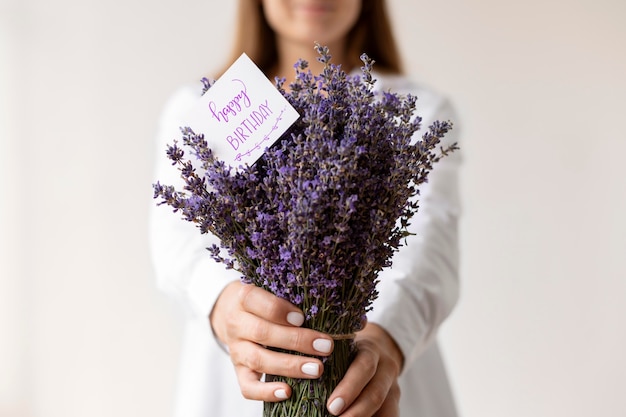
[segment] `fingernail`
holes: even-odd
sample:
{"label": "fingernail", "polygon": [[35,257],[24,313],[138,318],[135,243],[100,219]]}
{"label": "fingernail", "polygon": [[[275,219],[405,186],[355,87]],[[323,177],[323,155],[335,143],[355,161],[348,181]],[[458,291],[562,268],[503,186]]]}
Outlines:
{"label": "fingernail", "polygon": [[319,374],[319,365],[316,363],[306,363],[301,367],[302,372],[308,375],[313,376],[318,376]]}
{"label": "fingernail", "polygon": [[285,389],[279,389],[275,391],[274,392],[275,397],[281,400],[287,399],[288,397],[287,393]]}
{"label": "fingernail", "polygon": [[298,327],[302,325],[304,322],[304,317],[302,313],[296,312],[291,312],[287,314],[287,321],[291,324]]}
{"label": "fingernail", "polygon": [[328,411],[333,415],[337,415],[341,412],[345,405],[345,401],[341,398],[338,397],[332,401],[328,407]]}
{"label": "fingernail", "polygon": [[317,351],[321,353],[329,353],[331,352],[332,344],[330,340],[324,339],[315,339],[313,342],[313,348]]}

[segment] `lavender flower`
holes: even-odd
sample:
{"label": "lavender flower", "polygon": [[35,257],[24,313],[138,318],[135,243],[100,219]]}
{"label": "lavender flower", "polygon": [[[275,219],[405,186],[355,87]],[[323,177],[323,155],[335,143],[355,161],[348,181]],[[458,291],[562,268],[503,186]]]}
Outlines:
{"label": "lavender flower", "polygon": [[[418,209],[417,195],[435,163],[457,145],[435,152],[442,136],[452,127],[448,121],[435,122],[417,142],[414,135],[421,127],[421,118],[414,114],[416,98],[389,93],[375,94],[373,88],[375,81],[371,74],[373,61],[363,54],[362,75],[352,77],[331,62],[328,48],[317,46],[320,61],[326,65],[321,75],[312,75],[305,60],[295,64],[296,79],[287,93],[283,88],[283,80],[277,80],[277,87],[302,117],[256,164],[236,172],[214,157],[203,135],[188,128],[182,128],[182,148],[175,143],[167,149],[167,157],[178,167],[185,182],[183,191],[159,184],[154,185],[155,198],[179,211],[184,219],[196,223],[202,233],[213,233],[220,239],[221,245],[208,248],[212,258],[241,273],[243,282],[259,286],[299,306],[306,315],[305,326],[331,334],[344,335],[357,331],[377,294],[378,272],[391,265],[392,257],[408,234],[407,227]],[[349,341],[337,340],[334,356],[325,360],[337,372],[326,372],[322,381],[288,381],[294,388],[292,399],[306,409],[309,416],[326,415],[322,405],[347,368],[354,349]],[[292,415],[290,410],[284,403],[267,404],[266,415]],[[204,89],[210,88],[210,82],[204,81]]]}

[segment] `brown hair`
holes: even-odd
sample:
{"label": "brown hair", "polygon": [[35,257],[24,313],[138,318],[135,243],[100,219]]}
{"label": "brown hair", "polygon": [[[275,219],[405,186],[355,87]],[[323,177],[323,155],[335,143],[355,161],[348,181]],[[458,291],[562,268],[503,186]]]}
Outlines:
{"label": "brown hair", "polygon": [[[363,52],[375,61],[375,69],[380,72],[391,73],[402,73],[402,67],[401,60],[392,30],[385,2],[384,0],[363,0],[360,16],[347,36],[347,63],[350,68],[359,68],[362,64],[360,56]],[[228,64],[224,70],[244,52],[265,72],[269,72],[278,59],[275,34],[265,19],[261,0],[239,0],[236,22],[236,30],[234,42]]]}

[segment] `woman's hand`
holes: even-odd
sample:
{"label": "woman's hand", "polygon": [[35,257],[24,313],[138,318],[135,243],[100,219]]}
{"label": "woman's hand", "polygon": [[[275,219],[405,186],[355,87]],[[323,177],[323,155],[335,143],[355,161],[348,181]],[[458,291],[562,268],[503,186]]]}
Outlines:
{"label": "woman's hand", "polygon": [[313,379],[319,377],[323,371],[323,365],[319,359],[271,351],[264,347],[272,347],[301,352],[306,355],[327,356],[333,349],[333,340],[324,333],[298,327],[305,321],[302,311],[292,304],[258,287],[234,282],[226,287],[216,302],[210,316],[211,325],[217,337],[227,347],[236,372],[241,391],[245,398],[270,402],[281,401],[291,396],[291,389],[287,384],[280,382],[260,382],[263,373],[288,377]]}
{"label": "woman's hand", "polygon": [[398,417],[399,411],[400,389],[398,383],[398,377],[403,365],[403,355],[393,339],[385,330],[376,324],[369,323],[356,335],[357,354],[344,377],[332,393],[327,403],[328,410],[331,414],[343,417]]}

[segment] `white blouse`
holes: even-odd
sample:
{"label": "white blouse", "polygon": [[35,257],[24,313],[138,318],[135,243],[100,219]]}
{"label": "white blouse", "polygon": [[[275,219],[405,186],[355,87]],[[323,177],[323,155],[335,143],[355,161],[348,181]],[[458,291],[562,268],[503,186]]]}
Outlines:
{"label": "white blouse", "polygon": [[[438,328],[450,313],[458,298],[459,286],[458,220],[460,215],[458,179],[461,156],[458,150],[436,163],[427,183],[422,186],[419,211],[412,221],[410,231],[415,233],[393,258],[393,267],[380,273],[379,294],[367,319],[384,327],[395,340],[404,354],[405,364],[399,381],[402,394],[400,408],[402,417],[456,417],[456,409],[436,340]],[[192,223],[183,220],[168,207],[152,204],[150,229],[152,258],[159,288],[176,299],[186,312],[174,413],[174,417],[258,417],[262,415],[262,402],[245,400],[241,394],[232,363],[213,336],[208,319],[212,307],[223,288],[230,282],[239,279],[239,274],[212,260],[206,248],[218,240],[214,236],[202,235]],[[180,119],[201,95],[200,83],[179,89],[166,104],[157,135],[157,154],[154,180],[169,185],[180,185],[179,172],[165,156],[166,145],[180,138]],[[417,114],[423,118],[422,132],[435,120],[450,120],[456,123],[456,117],[449,102],[433,91],[419,87],[405,77],[373,74],[377,80],[375,87],[380,90],[412,94],[418,97]],[[458,123],[446,136],[444,143],[458,142]]]}

